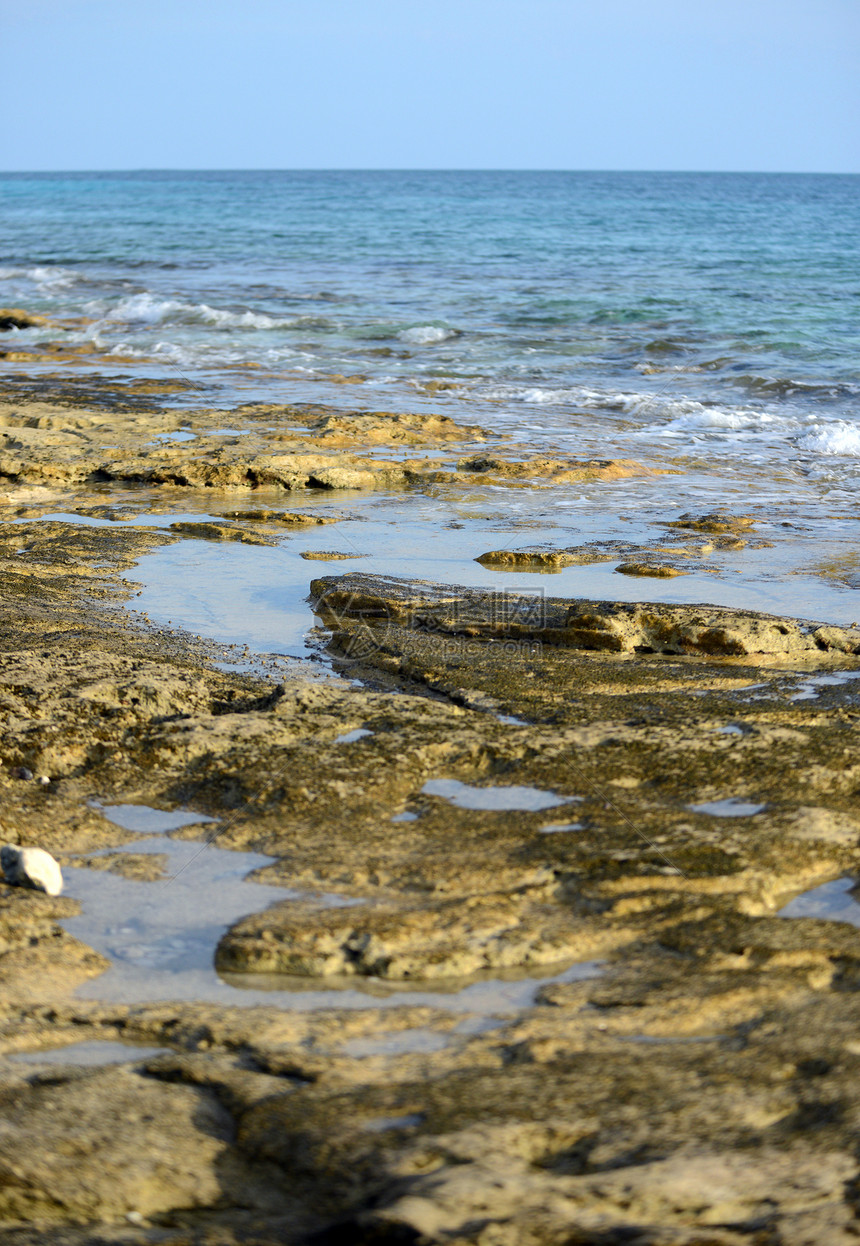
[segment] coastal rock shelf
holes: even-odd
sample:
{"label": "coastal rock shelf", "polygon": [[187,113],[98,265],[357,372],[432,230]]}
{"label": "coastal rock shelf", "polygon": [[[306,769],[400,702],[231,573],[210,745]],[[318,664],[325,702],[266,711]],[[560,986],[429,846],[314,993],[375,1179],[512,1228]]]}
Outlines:
{"label": "coastal rock shelf", "polygon": [[[225,669],[216,645],[172,629],[146,629],[121,607],[134,560],[184,534],[118,521],[133,514],[84,478],[108,417],[67,404],[62,413],[22,406],[4,427],[23,480],[52,480],[67,510],[81,504],[95,523],[36,520],[44,495],[14,496],[0,525],[0,819],[5,842],[44,847],[64,865],[68,891],[58,898],[0,884],[0,1063],[7,1114],[0,1143],[0,1233],[21,1246],[357,1243],[535,1243],[627,1240],[683,1246],[850,1241],[856,1225],[860,940],[847,908],[821,906],[819,888],[836,880],[841,898],[860,872],[860,770],[855,757],[860,631],[723,607],[594,601],[355,574],[314,579],[318,679],[284,665],[278,680]],[[145,997],[120,992],[148,973],[124,897],[133,891],[167,933],[171,896],[212,934],[197,968],[214,995],[171,1000],[148,978]],[[240,467],[259,422],[269,428],[282,408],[249,408],[229,422],[243,434],[220,460],[207,438],[226,426],[224,412],[188,417],[194,440],[157,444],[140,463]],[[310,528],[316,517],[226,503],[185,535],[231,544],[201,547],[214,556],[269,557],[234,534]],[[476,460],[479,431],[392,417],[386,463],[400,445],[456,443],[453,473],[504,479],[510,446]],[[369,439],[381,421],[306,409],[300,417],[324,439]],[[117,441],[178,431],[131,411],[115,415]],[[230,896],[198,860],[206,832],[217,836],[217,867],[234,855]],[[112,1063],[75,1064],[79,1043],[106,1045]],[[171,813],[169,840],[147,842],[154,810]],[[114,932],[92,928],[112,895]],[[132,821],[128,806],[148,806],[147,821]]]}
{"label": "coastal rock shelf", "polygon": [[495,593],[352,573],[342,577],[323,577],[312,582],[311,592],[318,609],[343,638],[348,648],[357,629],[370,629],[371,649],[384,645],[388,627],[414,631],[548,644],[578,649],[625,653],[695,655],[719,657],[764,657],[815,662],[833,654],[860,655],[860,627],[843,628],[706,605],[680,606],[633,603],[578,601],[543,596],[530,598],[515,594]]}
{"label": "coastal rock shelf", "polygon": [[[412,486],[493,484],[546,485],[592,480],[611,481],[655,472],[632,460],[550,458],[513,445],[497,451],[496,457],[460,457],[463,446],[503,440],[477,426],[460,426],[447,416],[384,412],[337,412],[319,406],[280,406],[260,403],[234,408],[229,419],[246,424],[243,428],[224,430],[225,411],[201,409],[181,413],[129,403],[130,411],[94,407],[72,390],[61,400],[23,403],[0,385],[0,478],[12,483],[70,488],[84,484],[109,483],[233,490],[387,490]],[[378,457],[380,448],[397,457]]]}

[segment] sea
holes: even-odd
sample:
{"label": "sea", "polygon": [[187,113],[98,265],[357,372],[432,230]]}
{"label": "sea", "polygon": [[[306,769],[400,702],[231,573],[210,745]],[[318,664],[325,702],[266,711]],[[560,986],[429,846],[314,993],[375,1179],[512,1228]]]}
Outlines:
{"label": "sea", "polygon": [[[76,374],[157,376],[185,380],[191,386],[167,399],[178,408],[246,403],[328,403],[348,410],[441,412],[462,423],[480,425],[530,449],[587,458],[632,458],[660,470],[655,476],[526,490],[507,488],[366,501],[357,542],[373,570],[484,584],[501,578],[473,561],[487,549],[596,540],[659,541],[667,522],[720,509],[754,517],[759,547],[717,559],[709,571],[668,581],[631,581],[608,566],[571,568],[543,580],[554,592],[631,599],[714,601],[845,623],[860,619],[860,175],[487,171],[143,171],[0,175],[0,302],[74,322],[64,341],[94,348],[75,362]],[[4,346],[26,351],[56,337],[56,330],[33,328],[4,334]],[[25,377],[56,371],[57,364],[0,361],[0,373]],[[537,583],[522,575],[503,579],[507,587]]]}

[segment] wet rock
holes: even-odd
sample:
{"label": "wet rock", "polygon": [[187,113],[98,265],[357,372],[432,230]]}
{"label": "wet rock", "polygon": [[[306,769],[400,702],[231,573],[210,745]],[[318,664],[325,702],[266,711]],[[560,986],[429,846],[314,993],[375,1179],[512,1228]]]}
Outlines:
{"label": "wet rock", "polygon": [[593,650],[633,653],[691,654],[730,657],[762,655],[781,658],[801,658],[812,661],[826,653],[860,654],[860,628],[841,628],[722,607],[584,601],[547,597],[535,601],[511,594],[501,597],[461,587],[437,586],[352,573],[338,578],[325,578],[311,582],[311,593],[336,625],[359,621],[378,630],[393,623],[418,629],[423,625],[452,634],[504,637]]}
{"label": "wet rock", "polygon": [[[708,606],[682,607],[543,599],[352,574],[314,581],[346,680],[265,682],[212,668],[212,652],[182,637],[138,631],[119,610],[121,573],[165,534],[26,522],[1,526],[0,781],[7,832],[61,853],[89,854],[130,840],[86,802],[93,800],[190,807],[219,817],[219,846],[266,851],[274,860],[256,876],[302,892],[303,898],[252,913],[223,935],[218,960],[244,970],[290,971],[306,990],[330,987],[319,1011],[164,1001],[131,1005],[74,997],[74,987],[108,966],[58,925],[78,909],[74,899],[0,886],[0,1051],[6,1053],[99,1037],[168,1046],[172,1054],[133,1068],[41,1071],[3,1059],[8,1131],[0,1140],[0,1199],[9,1241],[82,1243],[103,1240],[299,1243],[317,1231],[343,1242],[402,1240],[537,1243],[595,1239],[736,1246],[764,1233],[783,1242],[848,1242],[856,1219],[860,954],[856,929],[842,921],[778,918],[790,896],[860,869],[853,751],[857,693],[839,685],[817,700],[792,700],[806,670],[857,667],[857,631]],[[567,799],[563,809],[460,807],[427,782],[451,779],[479,794],[529,787]],[[561,981],[549,957],[601,958],[598,977]],[[508,977],[544,978],[535,1007],[504,1003]],[[482,1014],[458,974],[499,980]],[[732,800],[763,807],[754,817],[712,817],[702,807]],[[432,1035],[422,1051],[385,1045],[411,1026]],[[340,987],[366,991],[366,1008],[337,1009]],[[53,777],[47,789],[11,777],[20,765]],[[385,994],[412,985],[434,991],[429,1007],[404,990],[396,1007]],[[357,727],[372,733],[351,747],[335,741]],[[576,833],[543,834],[548,823],[571,821]],[[355,1037],[374,1052],[359,1058],[344,1048]]]}
{"label": "wet rock", "polygon": [[220,517],[230,520],[239,520],[289,526],[312,526],[339,522],[345,517],[339,514],[323,513],[305,513],[264,509],[255,509],[251,510],[237,510],[226,512]]}
{"label": "wet rock", "polygon": [[634,460],[620,460],[597,459],[579,460],[571,458],[554,459],[538,455],[514,456],[509,457],[478,455],[458,460],[456,472],[435,472],[429,478],[436,483],[458,483],[466,480],[491,482],[499,479],[515,483],[525,483],[529,481],[542,481],[548,484],[596,480],[617,480],[634,476],[660,474],[658,469],[650,468]]}
{"label": "wet rock", "polygon": [[306,560],[332,561],[345,560],[367,556],[360,553],[353,552],[323,551],[311,550],[301,552],[301,557]]}
{"label": "wet rock", "polygon": [[792,1221],[806,1220],[807,1230],[816,1224],[835,1242],[848,1241],[849,1215],[834,1191],[854,1170],[846,1152],[829,1152],[794,1169],[792,1158],[775,1149],[759,1153],[753,1166],[744,1154],[692,1152],[603,1173],[567,1175],[567,1164],[576,1172],[579,1155],[589,1143],[572,1135],[568,1144],[568,1162],[561,1144],[555,1174],[552,1158],[543,1156],[543,1165],[530,1165],[528,1155],[498,1154],[490,1136],[484,1140],[485,1151],[465,1172],[447,1166],[431,1176],[410,1178],[399,1198],[372,1218],[381,1230],[420,1233],[423,1241],[441,1242],[466,1233],[476,1202],[492,1195],[492,1221],[504,1224],[508,1241],[556,1241],[572,1225],[597,1241],[611,1224],[614,1237],[621,1233],[630,1240],[658,1240],[684,1246],[740,1246],[744,1238],[720,1226],[753,1224],[771,1216],[774,1205],[780,1208],[779,1219],[787,1235],[792,1233]]}
{"label": "wet rock", "polygon": [[345,414],[340,412],[320,415],[311,425],[316,435],[327,444],[353,445],[362,443],[392,445],[423,445],[440,442],[482,441],[488,434],[478,426],[461,426],[449,417],[435,414],[377,412]]}
{"label": "wet rock", "polygon": [[727,610],[715,607],[678,607],[654,605],[591,604],[583,603],[570,606],[566,620],[566,629],[571,643],[587,648],[605,649],[618,652],[685,653],[732,657],[759,655],[799,658],[833,650],[849,654],[860,654],[860,629],[843,629],[811,624],[750,612]]}
{"label": "wet rock", "polygon": [[16,329],[45,326],[51,323],[49,319],[42,315],[29,312],[19,308],[0,308],[0,332]]}
{"label": "wet rock", "polygon": [[208,522],[181,521],[170,524],[171,530],[193,539],[215,541],[237,541],[245,544],[270,546],[274,543],[267,540],[258,533],[249,531],[238,526]]}
{"label": "wet rock", "polygon": [[620,563],[615,569],[616,572],[629,576],[659,578],[671,578],[686,574],[686,571],[666,564],[639,562]]}
{"label": "wet rock", "polygon": [[722,554],[743,550],[748,542],[733,535],[717,535],[702,543],[692,543],[687,531],[679,531],[678,535],[670,535],[657,544],[648,546],[615,540],[595,541],[581,545],[564,547],[534,546],[514,550],[506,549],[485,552],[475,560],[482,564],[503,571],[556,571],[570,565],[584,565],[615,560],[619,561],[618,571],[625,574],[668,577],[693,572],[714,572],[720,568],[702,560],[709,554]]}
{"label": "wet rock", "polygon": [[69,862],[76,867],[112,872],[126,878],[144,882],[157,881],[164,879],[168,858],[166,854],[122,852],[114,852],[102,855],[86,855],[74,858]]}
{"label": "wet rock", "polygon": [[23,1001],[43,1002],[47,996],[65,994],[85,980],[101,974],[109,966],[106,959],[66,933],[57,924],[58,919],[72,916],[79,910],[76,901],[66,897],[53,897],[36,889],[0,887],[0,984],[7,1007],[20,1008]]}
{"label": "wet rock", "polygon": [[354,976],[393,980],[431,980],[464,978],[485,970],[544,966],[572,960],[588,960],[611,949],[619,934],[608,929],[603,931],[546,901],[538,889],[537,895],[472,895],[454,900],[394,904],[376,903],[372,909],[324,910],[293,904],[274,907],[236,923],[219,943],[215,962],[221,972],[271,973],[305,977]]}
{"label": "wet rock", "polygon": [[691,514],[684,514],[674,521],[667,523],[667,527],[716,534],[744,534],[757,523],[754,517],[746,515],[737,516],[724,512],[713,512],[702,516],[695,516]]}
{"label": "wet rock", "polygon": [[533,547],[517,550],[503,550],[489,551],[481,555],[475,560],[483,565],[500,569],[523,570],[533,569],[554,571],[570,565],[582,565],[613,560],[613,553],[602,552],[599,548],[581,547],[577,549],[553,549],[542,547]]}

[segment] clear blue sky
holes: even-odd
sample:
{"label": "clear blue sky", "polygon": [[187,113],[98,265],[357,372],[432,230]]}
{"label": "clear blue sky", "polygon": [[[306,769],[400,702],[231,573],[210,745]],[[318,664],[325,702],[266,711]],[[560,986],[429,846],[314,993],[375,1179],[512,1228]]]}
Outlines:
{"label": "clear blue sky", "polygon": [[0,149],[0,170],[169,168],[505,168],[734,170],[860,172],[860,0],[14,0],[0,0],[0,75],[5,103]]}

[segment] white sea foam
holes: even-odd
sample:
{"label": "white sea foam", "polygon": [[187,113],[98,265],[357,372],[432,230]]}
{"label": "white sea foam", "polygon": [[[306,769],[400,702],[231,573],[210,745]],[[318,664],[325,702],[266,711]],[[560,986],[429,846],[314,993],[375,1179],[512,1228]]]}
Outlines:
{"label": "white sea foam", "polygon": [[799,450],[826,455],[860,456],[860,427],[847,421],[839,420],[828,424],[816,426],[795,439],[795,444]]}
{"label": "white sea foam", "polygon": [[667,436],[691,432],[759,432],[777,429],[797,429],[796,421],[751,408],[710,406],[683,395],[676,397],[644,392],[602,391],[586,386],[552,388],[531,386],[501,385],[481,390],[481,396],[489,399],[536,405],[574,404],[587,409],[604,410],[649,420],[649,425],[643,432]]}
{"label": "white sea foam", "polygon": [[491,401],[497,401],[538,405],[568,404],[572,402],[580,405],[609,406],[612,399],[617,400],[618,395],[608,395],[583,387],[566,387],[553,388],[507,384],[481,387],[479,392],[481,397]]}
{"label": "white sea foam", "polygon": [[676,400],[665,400],[653,399],[630,405],[627,410],[640,414],[671,415],[669,422],[648,430],[663,436],[693,432],[711,433],[754,434],[790,431],[796,428],[796,421],[751,408],[728,408],[705,405],[693,400],[683,398]]}
{"label": "white sea foam", "polygon": [[459,330],[433,325],[424,325],[410,328],[402,331],[397,334],[398,339],[409,344],[418,345],[438,343],[459,336]]}
{"label": "white sea foam", "polygon": [[68,287],[83,279],[79,273],[59,266],[37,266],[28,268],[0,268],[0,280],[22,280],[31,282],[42,292],[51,293]]}
{"label": "white sea foam", "polygon": [[234,311],[213,307],[205,303],[196,304],[161,298],[149,292],[142,292],[122,300],[111,308],[100,301],[86,305],[85,310],[88,314],[100,316],[103,322],[128,324],[139,326],[154,326],[168,324],[210,326],[218,330],[262,330],[311,327],[326,327],[330,322],[323,317],[303,316],[280,318],[248,310]]}

